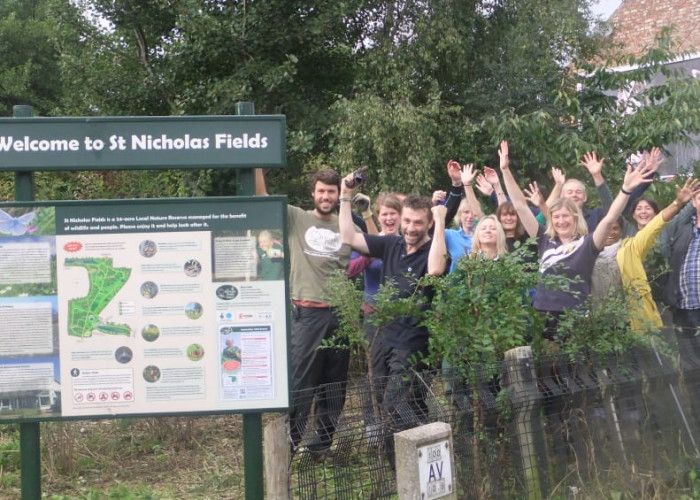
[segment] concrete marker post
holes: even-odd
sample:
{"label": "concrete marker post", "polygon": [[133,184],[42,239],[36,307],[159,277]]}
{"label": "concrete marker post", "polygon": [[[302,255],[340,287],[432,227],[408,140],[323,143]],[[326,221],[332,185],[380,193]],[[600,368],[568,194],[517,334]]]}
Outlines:
{"label": "concrete marker post", "polygon": [[397,491],[399,500],[427,500],[440,499],[453,500],[457,499],[454,469],[454,457],[451,426],[442,422],[435,422],[394,434],[396,462]]}

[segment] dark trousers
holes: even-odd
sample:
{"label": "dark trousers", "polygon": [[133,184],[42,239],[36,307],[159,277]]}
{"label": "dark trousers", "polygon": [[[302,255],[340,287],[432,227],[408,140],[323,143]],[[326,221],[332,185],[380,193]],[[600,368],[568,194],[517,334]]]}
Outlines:
{"label": "dark trousers", "polygon": [[424,354],[422,350],[398,348],[386,345],[380,340],[375,338],[372,348],[373,385],[383,417],[387,419],[387,425],[384,438],[385,448],[393,468],[394,460],[393,433],[415,427],[427,422],[428,412],[425,397],[429,380],[425,379],[424,365],[420,360]]}
{"label": "dark trousers", "polygon": [[323,451],[331,446],[337,423],[343,408],[345,400],[349,357],[349,349],[321,348],[322,340],[332,338],[338,327],[338,319],[330,308],[322,308],[296,307],[292,319],[292,340],[293,390],[290,414],[290,434],[294,447],[298,446],[304,435],[312,404],[314,409],[314,433],[308,443],[308,448],[317,451]]}
{"label": "dark trousers", "polygon": [[[368,375],[367,380],[367,384],[363,391],[363,415],[365,426],[372,426],[376,424],[380,421],[378,409],[379,405],[375,409],[375,402],[372,396],[374,389],[371,381],[374,376],[374,372],[370,373],[370,367],[366,365],[371,362],[371,355],[378,327],[370,322],[370,313],[365,313],[363,324],[365,334],[368,344],[370,355],[362,361]],[[377,393],[374,397],[379,403],[382,398]]]}
{"label": "dark trousers", "polygon": [[697,335],[700,324],[700,309],[673,309],[672,312],[676,335],[678,342],[681,360],[687,366],[695,368],[700,366],[700,339]]}

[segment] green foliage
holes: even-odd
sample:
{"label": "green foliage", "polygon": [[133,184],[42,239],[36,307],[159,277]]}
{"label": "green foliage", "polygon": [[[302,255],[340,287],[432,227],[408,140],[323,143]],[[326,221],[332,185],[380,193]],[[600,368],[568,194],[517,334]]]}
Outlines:
{"label": "green foliage", "polygon": [[[668,70],[663,66],[678,56],[670,39],[670,33],[666,30],[657,41],[657,45],[641,56],[608,61],[599,67],[581,61],[579,73],[571,73],[569,86],[552,89],[553,107],[520,114],[514,109],[505,109],[483,120],[482,125],[495,144],[499,138],[508,138],[512,157],[527,178],[542,179],[543,175],[536,170],[561,165],[569,176],[587,178],[585,170],[577,165],[585,151],[596,151],[607,159],[606,178],[614,183],[621,180],[627,158],[631,153],[676,142],[687,143],[691,135],[700,132],[700,81]],[[633,97],[624,104],[617,104],[612,96],[620,89],[632,89]],[[658,75],[664,75],[664,81],[653,86],[639,84],[648,81]],[[628,64],[634,69],[625,72],[613,71],[612,67]]]}
{"label": "green foliage", "polygon": [[4,471],[18,471],[20,467],[19,438],[18,427],[15,425],[3,425],[2,431],[0,433],[0,468]]}
{"label": "green foliage", "polygon": [[[174,22],[172,8],[165,0],[154,1],[144,4],[129,1],[109,2],[82,2],[81,9],[66,8],[65,2],[54,0],[52,14],[61,28],[61,37],[53,42],[60,47],[60,74],[65,86],[61,112],[69,116],[102,115],[114,116],[127,115],[171,115],[169,81],[163,77],[163,44],[170,43]],[[99,22],[93,22],[88,16],[91,12]]]}
{"label": "green foliage", "polygon": [[[155,500],[160,497],[152,492],[148,485],[133,486],[123,485],[119,485],[114,487],[110,487],[107,491],[100,487],[92,487],[88,488],[76,498],[82,500]],[[49,500],[70,500],[77,497],[62,495],[50,495]]]}
{"label": "green foliage", "polygon": [[[645,336],[632,331],[629,325],[629,290],[618,290],[599,300],[589,299],[580,310],[568,310],[561,316],[558,335],[553,342],[543,343],[541,333],[545,318],[531,306],[529,291],[541,284],[548,288],[568,289],[571,282],[563,276],[541,276],[527,246],[516,252],[500,256],[498,260],[479,258],[461,258],[455,271],[442,277],[426,276],[418,282],[417,291],[422,288],[435,291],[430,304],[421,293],[399,298],[392,282],[382,286],[376,297],[375,311],[368,320],[380,330],[398,317],[411,317],[423,322],[430,332],[428,363],[438,367],[441,360],[465,373],[477,366],[494,367],[504,359],[505,352],[519,346],[532,345],[535,354],[564,353],[577,360],[596,355],[621,354],[635,346],[653,346],[664,354],[670,349],[652,328]],[[331,304],[338,311],[341,326],[336,338],[326,343],[326,347],[348,345],[366,353],[370,346],[364,335],[361,313],[362,293],[351,280],[340,274],[331,279]]]}
{"label": "green foliage", "polygon": [[476,364],[492,365],[502,360],[505,352],[512,348],[530,344],[534,332],[541,330],[541,317],[530,305],[528,290],[535,287],[539,279],[536,265],[524,261],[521,252],[500,256],[497,261],[481,258],[462,258],[458,261],[457,270],[442,278],[429,280],[436,291],[427,324],[431,332],[430,351],[434,359],[444,359],[453,367],[470,366]]}
{"label": "green foliage", "polygon": [[[604,40],[590,28],[589,0],[542,2],[536,0],[386,1],[271,0],[267,2],[87,0],[73,3],[62,0],[12,1],[1,5],[0,42],[7,55],[0,64],[1,112],[9,116],[12,104],[31,104],[39,116],[231,114],[237,101],[254,101],[259,113],[281,113],[287,115],[287,168],[269,173],[268,184],[297,204],[308,199],[306,174],[327,163],[343,172],[365,163],[372,169],[367,189],[373,195],[382,190],[428,193],[446,185],[445,164],[450,158],[494,165],[496,146],[501,139],[510,140],[512,163],[522,180],[545,180],[548,167],[561,166],[568,176],[586,177],[578,164],[584,151],[595,150],[607,159],[606,180],[619,182],[626,157],[636,150],[687,140],[700,130],[700,81],[678,77],[662,66],[679,55],[667,31],[644,56],[601,60]],[[235,194],[238,184],[235,172],[222,170],[135,172],[37,174],[37,197],[45,199],[114,198]],[[655,87],[641,88],[627,110],[619,108],[612,97],[618,90],[663,74],[666,79]],[[623,64],[634,68],[624,73],[610,70]],[[0,196],[11,198],[5,181]]]}
{"label": "green foliage", "polygon": [[350,99],[341,98],[331,108],[336,116],[335,124],[329,131],[329,139],[332,150],[331,163],[343,172],[352,170],[361,164],[368,164],[370,168],[368,188],[374,193],[385,191],[428,193],[443,182],[446,160],[445,151],[451,151],[453,155],[462,150],[464,158],[470,157],[462,145],[469,136],[469,123],[458,111],[458,107],[444,107],[437,96],[425,105],[418,106],[403,98],[384,99],[369,92]]}
{"label": "green foliage", "polygon": [[328,302],[337,312],[339,319],[340,325],[336,332],[335,339],[331,339],[331,343],[325,342],[328,346],[338,344],[359,350],[365,354],[370,345],[364,335],[362,314],[363,292],[357,285],[355,281],[348,279],[344,271],[339,271],[328,279],[328,289],[332,292]]}
{"label": "green foliage", "polygon": [[581,360],[592,355],[621,354],[633,347],[642,345],[649,346],[654,336],[651,330],[648,335],[641,335],[631,329],[629,324],[630,304],[628,296],[633,290],[612,290],[603,298],[594,301],[590,296],[581,310],[567,310],[562,316],[559,323],[559,329],[556,339],[556,350],[569,355],[576,360]]}
{"label": "green foliage", "polygon": [[12,106],[20,104],[32,104],[39,113],[47,113],[53,110],[61,96],[63,91],[60,78],[55,78],[59,71],[58,60],[59,56],[56,47],[46,41],[55,38],[58,27],[52,22],[47,6],[47,0],[5,0],[0,5],[0,52],[4,55],[0,61],[0,116],[12,116]]}
{"label": "green foliage", "polygon": [[[344,272],[339,272],[329,278],[329,288],[330,292],[329,303],[337,312],[340,324],[333,339],[323,340],[323,347],[335,347],[357,349],[367,356],[372,343],[365,337],[361,310],[363,301],[363,291],[359,289],[354,281],[348,279]],[[381,336],[383,328],[400,317],[416,318],[419,323],[425,318],[427,299],[421,292],[423,286],[427,284],[424,280],[417,281],[413,293],[401,294],[392,280],[380,286],[378,293],[374,296],[373,311],[368,317],[368,321],[377,328],[376,338]]]}
{"label": "green foliage", "polygon": [[700,481],[698,477],[697,469],[691,469],[688,474],[688,481],[690,486],[689,491],[690,495],[683,495],[682,498],[694,499],[700,498]]}

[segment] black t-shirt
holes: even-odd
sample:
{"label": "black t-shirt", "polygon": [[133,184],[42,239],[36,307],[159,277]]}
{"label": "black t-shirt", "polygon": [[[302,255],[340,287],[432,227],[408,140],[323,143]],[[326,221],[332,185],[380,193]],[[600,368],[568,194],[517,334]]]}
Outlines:
{"label": "black t-shirt", "polygon": [[[377,236],[364,234],[370,256],[382,259],[381,284],[385,284],[388,280],[392,281],[397,290],[397,298],[405,298],[413,295],[416,288],[416,282],[427,273],[428,257],[430,246],[430,241],[423,245],[411,254],[406,254],[406,245],[404,239],[398,236]],[[394,347],[419,350],[425,348],[429,334],[427,328],[418,325],[419,319],[408,317],[400,317],[379,330],[384,333],[380,338],[384,344]],[[423,288],[418,292],[429,298],[429,292]]]}

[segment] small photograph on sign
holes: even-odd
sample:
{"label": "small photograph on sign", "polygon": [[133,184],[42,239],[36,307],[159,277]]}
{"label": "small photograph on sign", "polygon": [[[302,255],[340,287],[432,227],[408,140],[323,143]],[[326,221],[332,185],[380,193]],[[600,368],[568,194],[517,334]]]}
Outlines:
{"label": "small photograph on sign", "polygon": [[153,383],[157,382],[161,376],[161,371],[156,365],[150,365],[143,369],[143,378],[147,381],[145,382]]}
{"label": "small photograph on sign", "polygon": [[129,347],[125,346],[121,346],[116,350],[115,355],[115,359],[121,364],[127,364],[132,360],[133,356],[133,351]]}
{"label": "small photograph on sign", "polygon": [[214,260],[214,281],[275,281],[284,279],[284,262],[285,258],[281,230],[265,229],[256,231],[249,230],[237,232],[230,231],[212,232]]}
{"label": "small photograph on sign", "polygon": [[58,357],[34,357],[22,359],[18,358],[5,360],[0,359],[0,419],[27,418],[34,418],[61,412],[61,389],[59,381],[58,364]]}
{"label": "small photograph on sign", "polygon": [[141,333],[144,340],[148,342],[153,342],[159,338],[160,334],[160,330],[158,326],[154,324],[148,324],[142,328]]}
{"label": "small photograph on sign", "polygon": [[203,312],[203,308],[201,304],[197,302],[189,302],[185,307],[185,313],[188,318],[194,320],[198,319],[202,316]]}
{"label": "small photograph on sign", "polygon": [[141,285],[140,290],[142,297],[147,299],[151,299],[155,297],[159,292],[159,288],[157,284],[151,281],[147,281]]}
{"label": "small photograph on sign", "polygon": [[184,265],[184,271],[186,276],[191,277],[197,277],[202,271],[202,266],[200,262],[195,259],[189,259]]}
{"label": "small photograph on sign", "polygon": [[[31,211],[16,216],[4,210],[0,209],[0,235],[19,236],[36,232],[38,228],[32,222],[35,218],[37,214],[35,212]],[[7,209],[15,213],[18,210]]]}
{"label": "small photograph on sign", "polygon": [[140,243],[139,248],[139,252],[143,257],[150,258],[156,254],[157,250],[157,246],[155,242],[151,240],[145,240]]}

